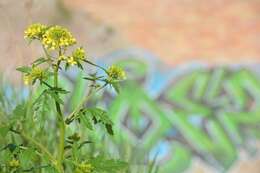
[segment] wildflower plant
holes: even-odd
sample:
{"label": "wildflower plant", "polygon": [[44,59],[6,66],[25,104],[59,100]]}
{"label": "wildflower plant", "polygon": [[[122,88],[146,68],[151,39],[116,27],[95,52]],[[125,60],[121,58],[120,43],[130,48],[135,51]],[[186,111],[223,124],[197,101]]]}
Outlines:
{"label": "wildflower plant", "polygon": [[[24,38],[29,41],[39,41],[43,49],[44,55],[36,60],[29,66],[25,66],[17,68],[23,75],[24,84],[42,88],[42,93],[34,97],[33,101],[16,107],[12,113],[13,117],[8,121],[1,123],[1,131],[5,130],[5,135],[10,134],[10,142],[0,150],[0,152],[9,152],[8,157],[5,158],[6,162],[0,167],[0,172],[12,173],[25,172],[83,173],[111,173],[124,172],[127,168],[127,164],[122,161],[105,158],[98,155],[94,157],[87,156],[81,153],[81,149],[90,142],[86,139],[86,135],[82,134],[78,129],[84,123],[84,127],[90,130],[94,130],[94,125],[99,124],[105,128],[108,134],[113,135],[113,123],[105,110],[95,107],[85,107],[89,98],[99,91],[110,85],[118,92],[119,90],[119,82],[125,79],[126,75],[123,69],[114,65],[106,69],[90,61],[87,57],[83,47],[72,47],[76,44],[76,40],[70,32],[65,28],[61,26],[49,26],[38,23],[30,26],[26,29]],[[98,73],[86,74],[83,80],[87,80],[90,84],[88,92],[82,101],[72,112],[65,115],[64,97],[69,93],[64,86],[60,85],[60,76],[62,71],[66,71],[69,68],[78,68],[84,72],[85,65],[95,66],[94,67],[103,71],[105,75],[99,76]],[[58,139],[52,142],[53,147],[49,147],[46,143],[37,138],[37,134],[32,136],[33,128],[38,129],[39,133],[43,133],[44,125],[37,127],[35,119],[40,110],[45,110],[46,114],[51,114],[51,110],[46,109],[41,103],[44,97],[50,98],[49,107],[53,105],[56,116],[49,119],[42,117],[50,125],[54,123],[54,126],[49,126],[47,133],[51,136],[56,136]],[[34,154],[34,160],[30,160],[36,164],[26,168],[28,160],[23,160]],[[21,143],[16,143],[14,136],[20,138]]]}

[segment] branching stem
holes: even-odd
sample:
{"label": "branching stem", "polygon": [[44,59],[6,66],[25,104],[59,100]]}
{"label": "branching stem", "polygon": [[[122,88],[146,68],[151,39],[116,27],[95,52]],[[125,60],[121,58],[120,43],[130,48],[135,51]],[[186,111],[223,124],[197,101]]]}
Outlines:
{"label": "branching stem", "polygon": [[86,96],[81,102],[68,116],[65,121],[67,123],[65,124],[70,124],[73,120],[75,117],[74,117],[76,112],[78,112],[83,106],[91,97],[94,93],[96,93],[105,87],[107,84],[104,85],[99,87],[99,88],[95,90],[94,91],[92,87],[88,92]]}
{"label": "branching stem", "polygon": [[[60,131],[59,138],[59,145],[58,158],[58,163],[59,171],[60,173],[64,173],[63,164],[64,153],[65,141],[65,123],[63,118],[63,114],[61,110],[60,104],[56,101],[55,102],[57,114],[57,120],[59,123],[59,133]],[[54,87],[57,88],[58,88],[58,72],[60,64],[60,61],[58,61],[56,65],[54,67]],[[59,53],[59,55],[60,57],[62,53],[60,48]],[[58,95],[58,91],[56,94]]]}

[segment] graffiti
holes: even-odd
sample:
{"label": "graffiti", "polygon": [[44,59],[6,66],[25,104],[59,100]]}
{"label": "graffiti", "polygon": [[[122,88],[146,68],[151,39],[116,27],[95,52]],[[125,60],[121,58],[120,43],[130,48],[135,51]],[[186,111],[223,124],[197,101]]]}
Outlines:
{"label": "graffiti", "polygon": [[[117,134],[118,142],[122,139],[130,144],[141,146],[147,151],[155,152],[159,153],[158,161],[160,164],[160,171],[166,173],[181,172],[188,168],[194,157],[198,157],[205,162],[219,170],[227,170],[238,158],[238,152],[242,148],[248,151],[248,153],[254,153],[255,148],[252,141],[260,138],[258,133],[260,121],[260,80],[257,72],[250,67],[207,67],[203,65],[197,65],[178,67],[173,70],[170,68],[161,68],[163,64],[153,62],[150,55],[145,58],[140,59],[138,56],[146,57],[143,53],[131,55],[132,49],[129,54],[125,50],[122,57],[122,53],[117,53],[106,59],[106,61],[116,63],[122,66],[128,71],[129,79],[123,86],[122,92],[115,99],[112,103],[106,102],[106,97],[114,97],[114,93],[108,92],[103,93],[104,100],[103,104],[108,106],[109,111],[115,123],[115,130]],[[78,100],[78,97],[85,95],[79,92],[84,92],[84,86],[76,82],[76,86],[78,96],[71,100]],[[154,64],[160,64],[155,67]]]}

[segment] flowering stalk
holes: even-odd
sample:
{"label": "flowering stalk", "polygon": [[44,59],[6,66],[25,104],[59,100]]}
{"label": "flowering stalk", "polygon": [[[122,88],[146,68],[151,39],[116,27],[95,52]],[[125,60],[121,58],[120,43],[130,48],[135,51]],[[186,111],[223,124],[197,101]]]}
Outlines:
{"label": "flowering stalk", "polygon": [[[38,80],[41,85],[47,86],[47,90],[46,88],[35,101],[37,103],[40,97],[46,94],[50,96],[55,101],[56,119],[58,124],[59,138],[57,148],[58,152],[56,156],[52,156],[49,151],[44,145],[23,133],[18,133],[25,139],[37,147],[49,160],[49,161],[58,173],[62,173],[66,172],[65,168],[67,167],[64,156],[65,148],[76,148],[80,149],[87,141],[82,141],[79,143],[81,139],[77,132],[73,135],[66,138],[66,124],[69,125],[73,122],[75,123],[84,121],[88,129],[93,130],[93,126],[99,123],[105,126],[106,129],[109,134],[113,135],[112,122],[105,111],[99,108],[86,108],[85,104],[91,96],[108,85],[111,85],[118,92],[118,82],[124,80],[126,76],[124,71],[119,67],[113,65],[106,69],[92,62],[86,58],[84,49],[81,46],[75,49],[69,54],[66,49],[76,44],[76,40],[68,30],[60,26],[48,26],[41,24],[34,24],[29,26],[25,32],[25,38],[31,41],[36,40],[41,41],[45,55],[44,57],[39,58],[32,63],[32,66],[25,66],[16,69],[24,74],[24,83],[27,85],[34,85]],[[102,70],[107,75],[103,76],[97,76],[98,73],[90,74],[83,79],[89,80],[92,84],[86,97],[66,119],[64,119],[64,114],[61,107],[63,105],[63,101],[60,97],[61,94],[68,94],[69,92],[59,86],[59,71],[77,66],[80,70],[84,70],[83,63],[93,66]],[[73,150],[69,150],[72,156],[70,161],[75,164],[72,165],[74,172],[81,173],[90,173],[96,170],[100,170],[99,166],[107,164],[105,159],[103,164],[96,165],[95,158],[83,160],[78,159],[81,158]],[[53,85],[49,84],[47,80],[53,77]],[[102,159],[98,157],[98,162],[102,162]],[[113,169],[118,169],[121,167],[119,166]],[[57,57],[53,56],[56,52]],[[45,68],[41,67],[43,63]],[[15,160],[11,163],[17,163]],[[17,132],[14,129],[13,132]],[[124,165],[121,162],[120,165]]]}

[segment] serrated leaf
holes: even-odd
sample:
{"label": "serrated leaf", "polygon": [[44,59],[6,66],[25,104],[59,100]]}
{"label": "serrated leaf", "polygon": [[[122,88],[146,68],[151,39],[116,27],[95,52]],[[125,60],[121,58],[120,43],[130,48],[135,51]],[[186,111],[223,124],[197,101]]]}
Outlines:
{"label": "serrated leaf", "polygon": [[113,124],[112,120],[109,118],[108,114],[105,110],[98,108],[86,108],[88,109],[84,110],[92,116],[96,118],[98,122],[100,121],[104,124]]}
{"label": "serrated leaf", "polygon": [[111,119],[109,117],[107,112],[99,108],[87,108],[89,109],[85,109],[86,116],[92,116],[93,120],[95,124],[97,123],[101,123],[106,126],[105,127],[107,131],[110,135],[114,135],[112,127],[113,123]]}
{"label": "serrated leaf", "polygon": [[85,108],[87,109],[83,109],[76,113],[75,114],[75,119],[79,120],[79,121],[84,123],[84,124],[88,129],[93,130],[93,124],[95,124],[100,123],[104,125],[108,134],[113,135],[114,133],[112,127],[113,123],[111,119],[109,117],[107,112],[99,108]]}
{"label": "serrated leaf", "polygon": [[55,91],[50,90],[49,92],[48,92],[53,99],[60,104],[64,104],[64,102],[63,101]]}

